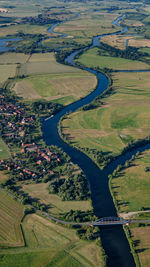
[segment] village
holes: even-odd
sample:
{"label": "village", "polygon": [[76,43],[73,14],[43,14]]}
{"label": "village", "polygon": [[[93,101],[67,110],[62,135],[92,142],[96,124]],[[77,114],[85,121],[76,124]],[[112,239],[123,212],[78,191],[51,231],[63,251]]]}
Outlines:
{"label": "village", "polygon": [[[16,100],[14,96],[10,95],[10,92],[5,92],[1,89],[0,100],[0,129],[1,135],[3,139],[7,145],[10,152],[10,159],[2,160],[0,162],[1,163],[0,168],[2,170],[7,170],[15,175],[15,180],[23,181],[24,180],[32,180],[39,183],[43,178],[48,179],[49,177],[54,175],[54,171],[52,169],[63,162],[62,156],[58,152],[58,150],[56,154],[56,147],[51,150],[38,143],[40,136],[37,129],[38,123],[38,119],[35,115],[31,115],[30,112],[29,107]],[[37,134],[33,135],[33,130]]]}

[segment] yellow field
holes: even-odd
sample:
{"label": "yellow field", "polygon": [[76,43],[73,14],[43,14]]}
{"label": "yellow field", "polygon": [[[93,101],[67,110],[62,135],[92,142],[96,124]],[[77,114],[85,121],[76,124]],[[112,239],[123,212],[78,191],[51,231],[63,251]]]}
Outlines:
{"label": "yellow field", "polygon": [[135,228],[130,228],[132,235],[132,239],[137,243],[136,248],[135,246],[140,262],[142,267],[150,267],[150,227],[137,227]]}
{"label": "yellow field", "polygon": [[1,84],[7,80],[8,78],[13,77],[14,77],[16,73],[16,69],[17,65],[15,64],[12,64],[8,65],[0,65],[0,84]]}
{"label": "yellow field", "polygon": [[0,220],[0,246],[3,247],[14,247],[23,246],[24,244],[24,242],[22,234],[20,227],[20,223],[23,216],[24,209],[22,205],[18,203],[5,193],[1,191],[0,192],[0,215],[1,213]]}
{"label": "yellow field", "polygon": [[59,196],[58,196],[54,194],[49,194],[48,191],[47,186],[48,188],[48,184],[44,183],[39,183],[41,184],[37,184],[23,185],[23,191],[24,191],[29,194],[32,198],[37,198],[41,201],[40,202],[48,205],[49,203],[50,207],[49,212],[57,215],[60,213],[67,212],[71,210],[69,209],[78,210],[91,210],[91,206],[89,201],[62,201]]}
{"label": "yellow field", "polygon": [[7,64],[11,64],[24,63],[28,60],[29,56],[30,55],[26,55],[22,53],[13,53],[9,52],[11,53],[5,53],[0,55],[0,65]]}

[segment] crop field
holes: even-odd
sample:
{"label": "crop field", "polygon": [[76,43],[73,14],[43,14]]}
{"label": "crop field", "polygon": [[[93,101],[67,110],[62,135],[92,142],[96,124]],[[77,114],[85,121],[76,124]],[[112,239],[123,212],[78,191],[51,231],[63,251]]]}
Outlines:
{"label": "crop field", "polygon": [[149,69],[150,67],[148,64],[139,61],[133,60],[135,61],[131,60],[122,58],[107,56],[99,56],[98,53],[98,49],[96,48],[92,48],[94,49],[90,49],[82,55],[81,55],[77,61],[86,66],[91,67],[108,68],[116,70],[120,70],[145,69]]}
{"label": "crop field", "polygon": [[16,73],[16,69],[17,65],[15,64],[6,65],[4,64],[5,65],[0,65],[0,84],[1,84],[7,80],[8,78],[13,77],[14,77]]}
{"label": "crop field", "polygon": [[0,215],[1,213],[0,220],[0,247],[14,247],[23,246],[24,244],[24,242],[22,234],[20,227],[20,223],[23,216],[24,209],[22,205],[18,203],[5,193],[1,191],[0,192]]}
{"label": "crop field", "polygon": [[0,159],[5,159],[9,157],[8,151],[8,147],[7,146],[0,137]]}
{"label": "crop field", "polygon": [[56,61],[54,54],[55,53],[46,53],[44,54],[33,54],[30,59],[28,63],[22,64],[20,70],[20,75],[34,75],[39,74],[58,73],[74,73],[81,72],[81,70],[79,70],[73,67],[67,66],[64,65],[57,62]]}
{"label": "crop field", "polygon": [[116,198],[119,211],[120,212],[125,212],[136,211],[141,210],[143,206],[145,209],[149,209],[150,205],[150,196],[149,192],[150,182],[149,178],[150,176],[150,172],[145,172],[145,168],[150,166],[150,150],[144,152],[135,160],[131,166],[120,172],[119,176],[117,178],[113,178],[112,181],[112,189]]}
{"label": "crop field", "polygon": [[96,77],[93,75],[84,71],[83,72],[73,73],[62,73],[54,74],[40,75],[32,76],[25,78],[22,81],[21,79],[17,81],[13,89],[14,89],[17,94],[25,99],[32,100],[42,98],[55,101],[55,98],[59,103],[59,98],[61,103],[63,97],[64,99],[63,103],[68,104],[86,95],[92,90],[96,87],[97,81]]}
{"label": "crop field", "polygon": [[9,267],[13,266],[14,261],[17,266],[25,267],[27,266],[31,267],[54,266],[68,267],[71,266],[75,267],[79,267],[88,266],[86,267],[102,266],[101,257],[101,251],[99,247],[93,242],[89,242],[80,240],[76,235],[75,230],[70,229],[53,223],[35,214],[26,216],[23,223],[23,229],[27,247],[17,250],[13,249],[9,250],[4,250],[0,252],[2,258],[0,263],[0,267]]}
{"label": "crop field", "polygon": [[76,210],[80,210],[84,211],[87,210],[91,210],[91,206],[89,201],[62,201],[59,196],[58,196],[54,194],[49,194],[48,191],[47,186],[48,188],[48,184],[44,183],[39,183],[41,184],[35,184],[23,185],[22,187],[24,192],[28,193],[31,197],[37,199],[37,197],[40,201],[40,202],[45,204],[50,205],[50,210],[49,208],[50,213],[57,215],[59,215],[59,213],[67,212],[71,209]]}
{"label": "crop field", "polygon": [[131,234],[132,234],[132,238],[136,245],[135,248],[137,253],[142,267],[150,267],[150,227],[146,226],[148,227],[138,227],[130,228]]}
{"label": "crop field", "polygon": [[13,53],[9,52],[9,53],[0,54],[0,65],[7,64],[12,64],[23,63],[27,63],[25,62],[29,59],[29,55],[26,55],[22,53]]}
{"label": "crop field", "polygon": [[107,98],[103,98],[104,105],[94,110],[83,111],[79,111],[73,114],[69,115],[69,119],[65,119],[63,122],[64,129],[63,130],[64,133],[69,134],[69,138],[70,142],[74,142],[74,144],[83,147],[95,148],[102,151],[111,153],[114,155],[121,153],[122,149],[126,146],[128,142],[132,140],[136,140],[144,137],[150,134],[150,130],[149,119],[150,115],[149,104],[150,94],[149,87],[150,89],[149,73],[114,73],[112,79],[113,77],[113,94]]}

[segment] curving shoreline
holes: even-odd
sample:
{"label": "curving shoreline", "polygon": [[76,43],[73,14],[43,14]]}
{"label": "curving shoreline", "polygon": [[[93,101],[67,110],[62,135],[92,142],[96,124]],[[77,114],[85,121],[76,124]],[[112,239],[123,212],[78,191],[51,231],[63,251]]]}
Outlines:
{"label": "curving shoreline", "polygon": [[[105,75],[90,68],[84,68],[84,69],[96,75],[98,81],[96,89],[86,97],[75,102],[71,104],[66,107],[55,116],[46,121],[44,119],[42,124],[43,138],[47,145],[56,145],[61,148],[70,156],[72,161],[80,166],[86,175],[90,185],[92,202],[94,208],[95,214],[99,217],[116,216],[117,214],[109,188],[108,183],[108,174],[111,174],[118,164],[119,158],[102,171],[98,168],[96,164],[87,156],[80,151],[70,146],[64,142],[60,137],[58,130],[58,125],[59,121],[66,113],[70,113],[75,111],[79,108],[91,102],[98,96],[102,94],[108,87],[109,83],[108,79]],[[107,266],[111,266],[118,267],[122,266],[127,267],[127,266],[131,267],[135,266],[135,263],[126,237],[123,229],[120,225],[119,227],[105,227],[101,228],[101,238],[102,244],[108,257]],[[75,66],[74,58],[79,52],[84,51],[87,47],[74,51],[65,59],[65,63]],[[102,35],[100,35],[93,38],[93,42],[89,48],[99,45],[99,40]],[[118,23],[125,15],[118,17],[114,22],[115,25],[120,26]],[[122,31],[119,31],[113,34],[124,32],[128,30],[125,26]],[[129,158],[131,156],[128,154]]]}

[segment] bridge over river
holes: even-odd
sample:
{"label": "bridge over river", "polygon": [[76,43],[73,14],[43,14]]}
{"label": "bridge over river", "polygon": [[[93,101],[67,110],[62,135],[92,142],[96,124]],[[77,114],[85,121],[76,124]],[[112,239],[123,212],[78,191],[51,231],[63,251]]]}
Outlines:
{"label": "bridge over river", "polygon": [[93,227],[96,226],[105,226],[122,225],[128,225],[132,223],[138,223],[149,224],[150,222],[150,220],[146,220],[130,219],[125,219],[118,217],[107,217],[101,218],[95,221],[83,222],[74,222],[64,221],[60,219],[53,217],[47,213],[39,210],[37,211],[42,215],[43,215],[48,218],[56,222],[67,225],[84,225]]}

